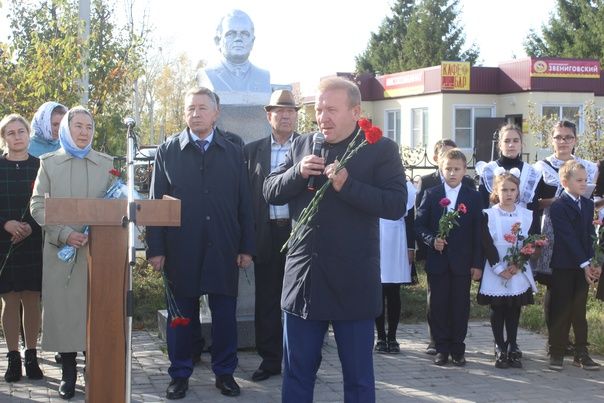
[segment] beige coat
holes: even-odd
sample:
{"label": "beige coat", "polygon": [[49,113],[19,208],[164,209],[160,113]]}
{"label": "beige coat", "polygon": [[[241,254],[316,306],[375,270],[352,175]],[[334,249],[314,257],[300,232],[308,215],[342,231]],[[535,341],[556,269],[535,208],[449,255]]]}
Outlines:
{"label": "beige coat", "polygon": [[[63,149],[41,156],[40,167],[34,187],[30,208],[33,218],[41,225],[45,232],[43,258],[42,303],[43,303],[42,350],[58,352],[75,352],[85,350],[87,303],[87,260],[88,246],[81,248],[77,254],[75,263],[69,264],[58,259],[57,252],[64,245],[71,231],[82,231],[82,226],[53,225],[45,226],[44,194],[48,193],[50,197],[77,198],[102,198],[112,179],[110,171],[113,167],[112,157],[92,150],[84,159],[78,159],[66,153]],[[70,279],[69,275],[73,264],[73,269]]]}

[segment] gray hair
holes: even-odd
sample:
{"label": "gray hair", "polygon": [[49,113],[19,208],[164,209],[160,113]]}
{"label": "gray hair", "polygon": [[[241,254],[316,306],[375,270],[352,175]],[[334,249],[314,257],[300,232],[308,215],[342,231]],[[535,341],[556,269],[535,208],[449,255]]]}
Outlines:
{"label": "gray hair", "polygon": [[361,104],[361,94],[358,86],[354,83],[346,79],[339,77],[329,77],[331,78],[326,78],[320,81],[318,89],[319,93],[323,93],[330,90],[345,90],[348,96],[349,106],[351,108]]}
{"label": "gray hair", "polygon": [[185,95],[185,99],[190,96],[201,95],[206,95],[211,101],[214,105],[216,109],[218,109],[220,104],[219,103],[219,98],[217,94],[216,94],[211,90],[205,87],[193,87],[187,91]]}
{"label": "gray hair", "polygon": [[94,133],[95,127],[95,123],[94,118],[91,112],[83,106],[79,105],[70,109],[67,113],[67,121],[68,125],[70,124],[73,117],[77,114],[83,114],[89,116],[92,122],[93,129],[93,133]]}

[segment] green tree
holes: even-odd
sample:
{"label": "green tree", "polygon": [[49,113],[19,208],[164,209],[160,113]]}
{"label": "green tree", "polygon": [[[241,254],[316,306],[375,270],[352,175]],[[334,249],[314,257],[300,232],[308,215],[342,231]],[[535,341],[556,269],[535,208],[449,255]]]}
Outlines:
{"label": "green tree", "polygon": [[380,26],[377,33],[372,33],[366,50],[360,55],[355,57],[356,63],[356,71],[360,73],[364,72],[368,72],[385,74],[404,70],[404,62],[401,51],[403,45],[407,34],[407,28],[412,14],[415,8],[415,0],[397,0],[391,7],[392,17],[386,17]]}
{"label": "green tree", "polygon": [[438,65],[444,60],[449,61],[468,61],[473,65],[479,57],[478,45],[472,44],[468,50],[463,50],[465,45],[465,36],[464,29],[458,19],[459,11],[459,0],[423,0],[414,12],[408,27],[407,35],[402,50],[404,57],[406,70]]}
{"label": "green tree", "polygon": [[423,0],[417,4],[412,0],[398,0],[392,7],[392,17],[385,18],[377,33],[372,33],[367,49],[361,55],[356,57],[356,72],[360,73],[368,71],[374,73],[385,74],[436,65],[440,64],[442,60],[461,60],[475,63],[479,56],[479,51],[475,43],[465,50],[465,36],[464,29],[458,19],[459,11],[459,0]]}
{"label": "green tree", "polygon": [[541,27],[541,33],[531,29],[523,45],[528,56],[543,57],[595,58],[604,63],[604,0],[558,0],[555,12],[551,14],[548,22]]}

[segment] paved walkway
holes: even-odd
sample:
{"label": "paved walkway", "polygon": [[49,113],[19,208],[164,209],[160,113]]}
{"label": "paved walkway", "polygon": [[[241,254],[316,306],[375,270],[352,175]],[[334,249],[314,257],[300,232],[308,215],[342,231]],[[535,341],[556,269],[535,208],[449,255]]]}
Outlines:
{"label": "paved walkway", "polygon": [[[544,348],[545,340],[543,336],[525,331],[519,331],[519,342],[524,354],[524,369],[495,370],[492,352],[492,337],[489,325],[483,322],[471,322],[467,339],[467,366],[463,368],[449,366],[437,367],[431,361],[432,357],[425,354],[426,326],[422,324],[400,325],[397,338],[401,343],[401,355],[375,355],[374,362],[378,402],[440,402],[449,401],[510,402],[514,401],[543,402],[583,402],[604,401],[604,371],[590,372],[572,366],[570,359],[566,359],[564,370],[560,373],[548,370]],[[281,376],[259,383],[250,382],[250,377],[260,361],[254,352],[245,351],[239,353],[239,366],[235,375],[243,391],[239,398],[223,397],[213,385],[214,377],[210,370],[208,354],[204,354],[190,381],[190,388],[185,401],[221,403],[248,402],[261,403],[280,402]],[[132,402],[162,402],[169,379],[166,371],[168,364],[162,341],[149,332],[135,332],[133,343],[134,348]],[[60,377],[60,368],[54,361],[52,353],[43,353],[41,362],[46,379],[38,381],[30,381],[25,378],[15,384],[6,384],[0,377],[0,402],[60,402],[56,391]],[[315,402],[343,402],[342,378],[333,334],[330,334],[323,351],[323,360],[318,376],[315,392]],[[83,379],[80,366],[77,394],[72,401],[84,402]],[[6,359],[0,359],[0,376],[6,371]],[[604,364],[603,356],[594,358]],[[1,352],[7,348],[2,342]]]}

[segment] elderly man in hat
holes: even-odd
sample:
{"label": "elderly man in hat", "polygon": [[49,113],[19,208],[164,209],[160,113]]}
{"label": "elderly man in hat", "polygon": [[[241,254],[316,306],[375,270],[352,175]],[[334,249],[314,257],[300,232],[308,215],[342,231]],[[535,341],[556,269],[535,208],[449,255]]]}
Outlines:
{"label": "elderly man in hat", "polygon": [[262,193],[264,179],[281,164],[293,141],[299,135],[294,131],[296,124],[298,107],[290,90],[278,90],[272,93],[269,104],[265,106],[267,118],[272,130],[271,136],[246,144],[244,149],[248,165],[248,172],[251,186],[253,209],[256,226],[257,253],[255,259],[255,330],[257,350],[263,361],[252,376],[252,381],[261,381],[280,373],[283,353],[281,313],[280,302],[285,260],[285,254],[280,251],[287,239],[291,230],[291,222],[287,205],[276,206],[267,204]]}

